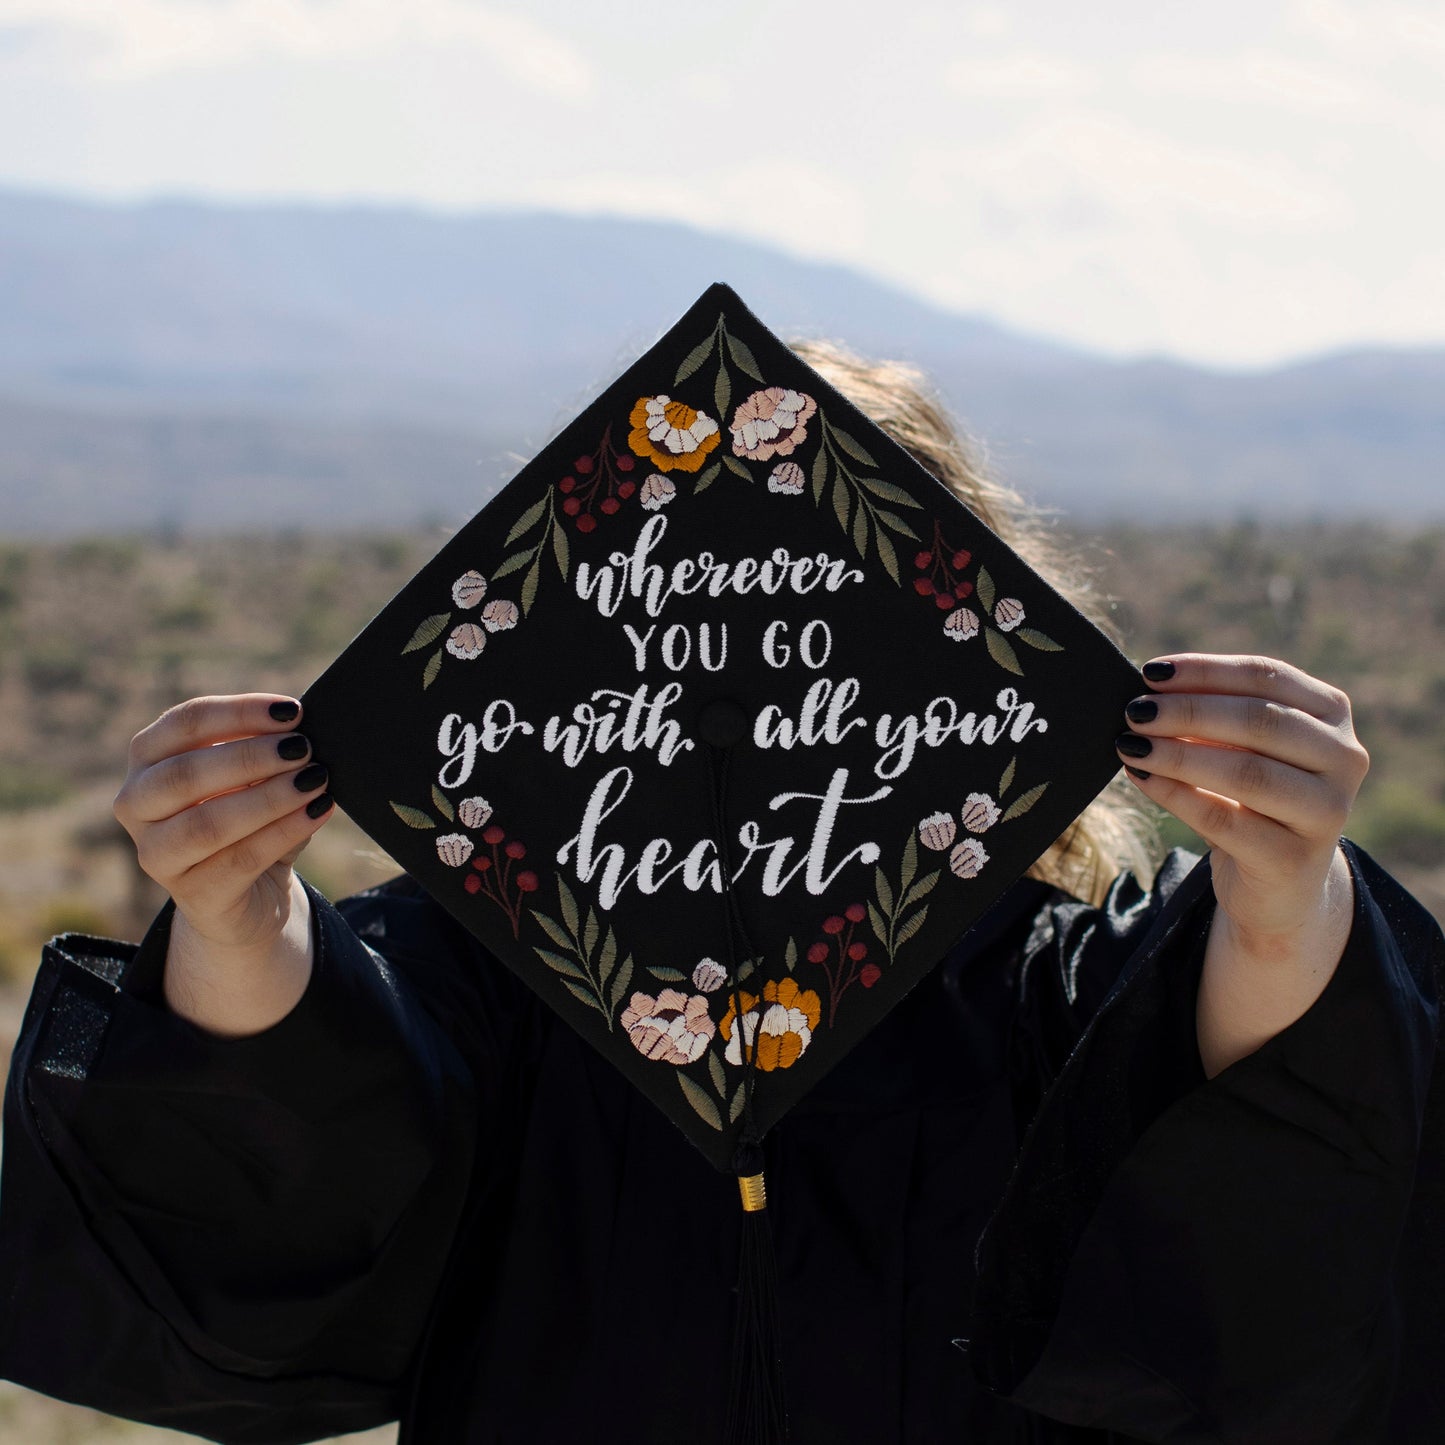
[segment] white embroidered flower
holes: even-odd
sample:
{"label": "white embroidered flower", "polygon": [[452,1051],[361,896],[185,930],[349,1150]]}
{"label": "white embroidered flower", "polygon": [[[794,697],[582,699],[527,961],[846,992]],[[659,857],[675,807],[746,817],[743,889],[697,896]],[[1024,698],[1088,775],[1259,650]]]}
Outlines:
{"label": "white embroidered flower", "polygon": [[486,640],[486,633],[480,625],[473,623],[464,623],[453,629],[446,644],[446,651],[453,656],[466,661],[474,660],[482,653]]}
{"label": "white embroidered flower", "polygon": [[797,495],[803,492],[805,485],[805,476],[801,467],[795,462],[783,462],[774,467],[768,478],[768,490],[773,493]]}
{"label": "white embroidered flower", "polygon": [[1025,612],[1021,601],[1016,598],[1009,597],[998,600],[993,613],[994,621],[1002,632],[1008,632],[1017,628],[1024,620]]}
{"label": "white embroidered flower", "polygon": [[918,825],[919,837],[924,846],[936,851],[942,851],[950,847],[956,835],[956,825],[951,815],[940,811],[926,817]]}
{"label": "white embroidered flower", "polygon": [[703,413],[665,395],[640,398],[630,413],[629,447],[639,456],[650,460],[662,471],[680,470],[690,472],[699,470],[707,454],[719,445],[720,433],[717,421]]}
{"label": "white embroidered flower", "polygon": [[671,479],[659,473],[654,473],[645,479],[640,490],[640,504],[644,510],[657,511],[672,501],[676,494],[676,485]]}
{"label": "white embroidered flower", "polygon": [[959,641],[970,639],[978,634],[980,625],[978,616],[968,607],[958,607],[949,613],[943,624],[945,633],[953,640]]}
{"label": "white embroidered flower", "polygon": [[481,573],[473,569],[466,572],[453,583],[452,594],[455,605],[462,608],[469,608],[475,605],[485,596],[487,589],[487,581]]}
{"label": "white embroidered flower", "polygon": [[981,793],[972,793],[967,796],[961,812],[961,820],[965,828],[974,833],[983,833],[1000,820],[1001,809],[989,795]]}
{"label": "white embroidered flower", "polygon": [[497,599],[486,604],[481,613],[481,625],[489,632],[493,633],[515,627],[519,618],[519,611],[516,603],[509,600]]}
{"label": "white embroidered flower", "polygon": [[972,879],[978,876],[989,859],[989,855],[977,838],[967,838],[958,843],[949,855],[949,865],[952,872],[961,879]]}
{"label": "white embroidered flower", "polygon": [[460,867],[471,857],[474,847],[471,839],[462,834],[454,833],[438,837],[436,841],[437,854],[442,863],[450,867]]}
{"label": "white embroidered flower", "polygon": [[474,796],[460,800],[457,806],[458,819],[464,827],[474,830],[484,827],[491,818],[493,810],[489,802],[480,796]]}
{"label": "white embroidered flower", "polygon": [[710,958],[703,958],[695,967],[692,974],[692,983],[702,993],[712,993],[722,986],[726,979],[726,971],[720,963]]}

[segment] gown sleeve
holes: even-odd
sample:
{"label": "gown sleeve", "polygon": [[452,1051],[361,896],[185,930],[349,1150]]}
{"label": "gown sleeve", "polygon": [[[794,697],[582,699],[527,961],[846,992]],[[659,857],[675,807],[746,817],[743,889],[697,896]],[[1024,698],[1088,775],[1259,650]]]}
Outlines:
{"label": "gown sleeve", "polygon": [[[456,998],[465,944],[430,899],[404,887],[350,900],[345,917],[312,891],[314,964],[306,992],[290,1014],[264,1033],[238,1039],[215,1038],[168,1011],[159,990],[172,912],[169,904],[139,947],[68,936],[48,945],[14,1055],[6,1097],[3,1177],[0,1181],[0,1373],[31,1388],[109,1412],[229,1442],[280,1445],[373,1426],[396,1416],[400,1383],[417,1348],[465,1198],[478,1145],[477,1121],[505,1048],[505,1009],[477,1009]],[[425,935],[425,947],[407,948],[407,930]]]}
{"label": "gown sleeve", "polygon": [[968,1356],[984,1385],[1046,1418],[1138,1440],[1180,1442],[1313,1442],[1445,1439],[1438,1374],[1442,1246],[1413,1216],[1441,1216],[1436,1188],[1412,1205],[1415,1179],[1439,1180],[1440,1110],[1429,1108],[1444,950],[1439,927],[1401,887],[1352,844],[1344,845],[1356,889],[1352,932],[1331,983],[1300,1019],[1208,1081],[1194,1039],[1194,1003],[1213,904],[1207,858],[1186,875],[1173,857],[1152,894],[1126,879],[1099,911],[1065,903],[1044,914],[1028,955],[1018,1051],[1032,1067],[1040,1098],[1011,1179],[976,1251],[977,1290]]}

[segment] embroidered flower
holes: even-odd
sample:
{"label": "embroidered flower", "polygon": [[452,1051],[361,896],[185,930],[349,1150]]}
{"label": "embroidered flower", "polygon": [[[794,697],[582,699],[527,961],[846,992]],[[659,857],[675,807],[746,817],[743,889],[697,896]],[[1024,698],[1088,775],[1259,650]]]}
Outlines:
{"label": "embroidered flower", "polygon": [[930,815],[921,821],[918,826],[919,838],[925,847],[937,851],[943,851],[951,846],[956,836],[956,824],[951,815],[940,811]]}
{"label": "embroidered flower", "polygon": [[718,446],[720,439],[718,423],[707,415],[665,395],[639,398],[628,417],[631,427],[627,443],[637,455],[650,460],[662,471],[681,470],[687,472],[698,472],[709,453]]}
{"label": "embroidered flower", "polygon": [[472,840],[462,834],[453,833],[438,837],[435,845],[440,862],[450,867],[460,867],[471,857],[474,847]]}
{"label": "embroidered flower", "polygon": [[493,808],[487,800],[478,795],[460,800],[457,806],[458,819],[465,828],[472,829],[484,828],[492,816]]}
{"label": "embroidered flower", "polygon": [[816,402],[806,394],[780,387],[770,387],[752,394],[738,407],[730,426],[733,453],[758,461],[766,461],[773,456],[789,456],[807,437],[806,423],[816,413]]}
{"label": "embroidered flower", "polygon": [[485,596],[487,589],[487,581],[481,573],[473,569],[466,572],[453,583],[452,594],[455,605],[461,608],[469,608],[475,605]]}
{"label": "embroidered flower", "polygon": [[989,795],[980,793],[972,793],[967,796],[961,812],[961,823],[972,833],[983,833],[1000,820],[1001,809]]}
{"label": "embroidered flower", "polygon": [[[757,1067],[765,1071],[791,1067],[807,1048],[821,1017],[821,1000],[814,990],[800,988],[793,978],[765,983],[761,999],[743,990],[736,1001],[730,1000],[727,1012],[718,1027],[728,1042],[723,1056],[730,1064],[743,1064],[742,1043],[755,1044]],[[742,1004],[741,1028],[734,1005],[735,1001]]]}
{"label": "embroidered flower", "polygon": [[966,838],[955,846],[949,856],[949,865],[952,872],[961,879],[977,878],[990,857],[977,838]]}
{"label": "embroidered flower", "polygon": [[671,479],[659,473],[652,473],[642,484],[640,495],[640,504],[644,510],[657,511],[672,501],[676,495],[676,485]]}
{"label": "embroidered flower", "polygon": [[1021,602],[1018,598],[1007,597],[999,600],[995,606],[993,616],[995,622],[1001,631],[1008,632],[1018,627],[1024,620],[1025,612]]}
{"label": "embroidered flower", "polygon": [[493,633],[511,629],[516,626],[520,614],[516,603],[509,600],[496,599],[486,604],[480,615],[481,624],[487,631]]}
{"label": "embroidered flower", "polygon": [[795,462],[782,462],[773,468],[768,480],[768,490],[774,493],[795,495],[801,494],[805,486],[805,476],[801,467]]}
{"label": "embroidered flower", "polygon": [[446,644],[447,652],[462,660],[474,660],[482,653],[486,640],[486,633],[482,627],[473,623],[464,623],[453,629]]}
{"label": "embroidered flower", "polygon": [[702,958],[692,972],[693,986],[703,993],[713,993],[726,981],[726,971],[721,964],[710,958]]}
{"label": "embroidered flower", "polygon": [[978,634],[980,626],[978,616],[968,607],[958,607],[948,614],[943,623],[945,633],[953,640],[965,640],[970,639]]}
{"label": "embroidered flower", "polygon": [[621,1016],[621,1023],[634,1047],[646,1058],[679,1066],[694,1062],[702,1056],[715,1033],[715,1026],[708,1014],[708,999],[702,995],[687,996],[675,989],[665,988],[656,997],[640,992],[635,992]]}

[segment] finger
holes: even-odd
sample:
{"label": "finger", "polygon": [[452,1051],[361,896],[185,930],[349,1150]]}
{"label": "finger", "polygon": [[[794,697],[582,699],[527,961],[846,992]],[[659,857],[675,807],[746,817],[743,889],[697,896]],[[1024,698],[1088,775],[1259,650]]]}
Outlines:
{"label": "finger", "polygon": [[289,732],[279,736],[252,737],[191,750],[166,757],[126,783],[116,801],[116,814],[124,823],[157,823],[209,798],[251,786],[283,773],[297,773],[310,754],[310,742],[300,733]]}
{"label": "finger", "polygon": [[252,735],[271,734],[293,729],[301,712],[298,701],[277,694],[259,693],[194,698],[173,707],[132,739],[130,761],[133,770],[144,768],[175,754]]}
{"label": "finger", "polygon": [[297,806],[319,795],[327,784],[327,770],[315,762],[295,773],[283,774],[258,785],[210,799],[149,828],[142,836],[143,864],[147,872],[163,881],[182,875],[207,858],[226,849],[295,810]]}
{"label": "finger", "polygon": [[183,892],[190,894],[205,893],[213,902],[213,906],[226,907],[238,900],[266,870],[281,862],[292,863],[310,840],[336,813],[329,794],[323,793],[204,859],[186,872],[181,882]]}
{"label": "finger", "polygon": [[1133,699],[1124,710],[1129,728],[1146,736],[1188,738],[1250,750],[1298,768],[1322,775],[1342,770],[1348,760],[1337,729],[1304,712],[1261,697],[1214,694],[1161,694]]}
{"label": "finger", "polygon": [[1299,847],[1298,838],[1284,827],[1248,809],[1236,800],[1160,775],[1141,771],[1131,765],[1128,772],[1142,792],[1198,834],[1209,846],[1238,859],[1258,860],[1279,857],[1284,850]]}
{"label": "finger", "polygon": [[1195,786],[1233,801],[1300,834],[1314,835],[1343,828],[1349,802],[1323,778],[1254,752],[1171,738],[1150,739],[1136,734],[1126,734],[1115,740],[1120,756],[1130,764],[1156,776]]}
{"label": "finger", "polygon": [[1157,692],[1213,693],[1260,697],[1301,711],[1335,726],[1347,720],[1350,715],[1349,699],[1341,690],[1313,677],[1290,664],[1275,659],[1249,655],[1183,654],[1152,660],[1144,665],[1144,677]]}

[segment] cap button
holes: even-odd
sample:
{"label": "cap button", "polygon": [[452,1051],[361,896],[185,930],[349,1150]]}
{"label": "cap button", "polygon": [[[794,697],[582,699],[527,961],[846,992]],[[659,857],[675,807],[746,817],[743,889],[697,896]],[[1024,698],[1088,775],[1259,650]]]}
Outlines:
{"label": "cap button", "polygon": [[750,722],[747,714],[741,706],[729,699],[715,699],[705,704],[699,711],[697,719],[697,731],[703,742],[715,748],[731,748],[746,738],[750,731]]}

